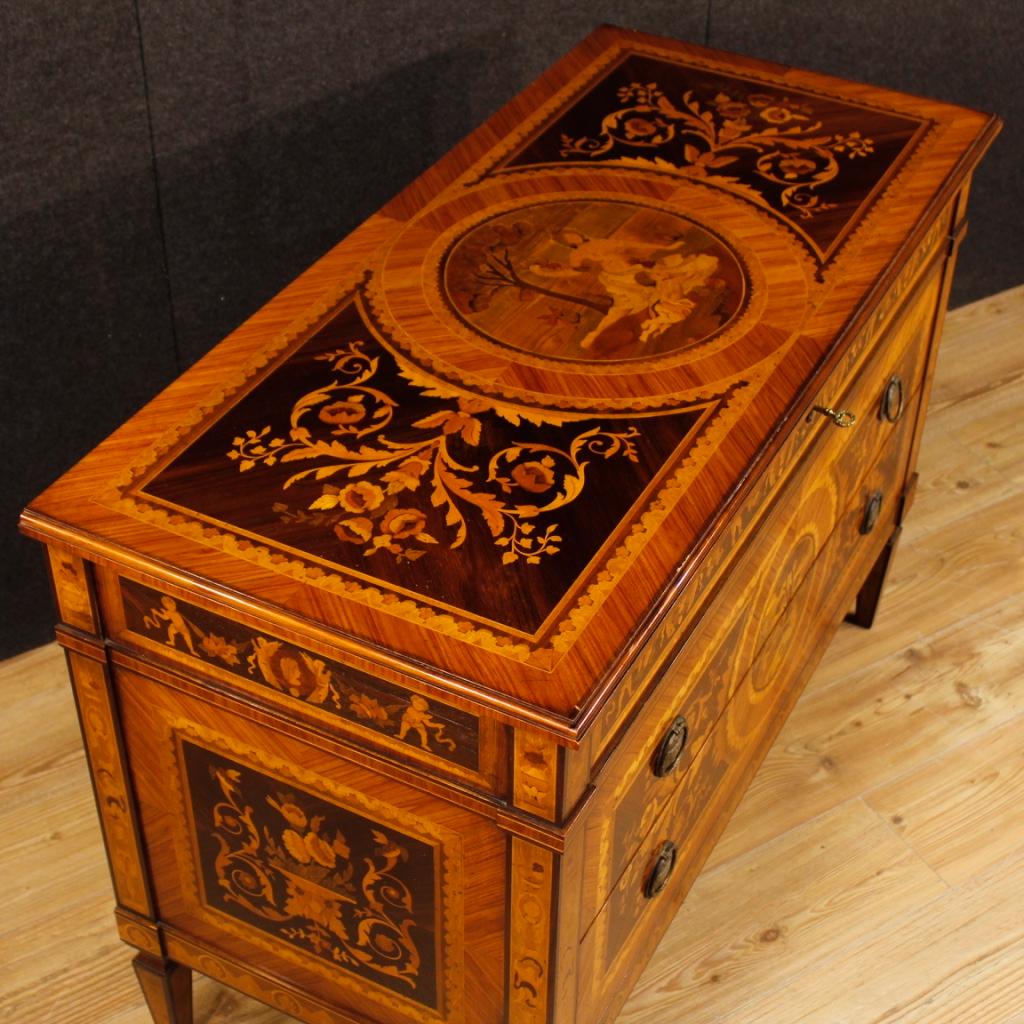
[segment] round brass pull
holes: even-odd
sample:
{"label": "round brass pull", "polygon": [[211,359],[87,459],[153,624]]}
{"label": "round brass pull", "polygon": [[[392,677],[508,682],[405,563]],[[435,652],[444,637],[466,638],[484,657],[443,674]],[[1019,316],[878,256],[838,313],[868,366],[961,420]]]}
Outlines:
{"label": "round brass pull", "polygon": [[672,773],[678,765],[685,749],[688,737],[688,725],[684,716],[677,716],[670,725],[656,751],[653,762],[653,774],[657,777],[664,777]]}
{"label": "round brass pull", "polygon": [[856,423],[857,419],[856,414],[848,410],[837,410],[830,407],[815,405],[808,417],[809,420],[814,412],[820,413],[830,419],[837,427],[844,428],[852,427]]}
{"label": "round brass pull", "polygon": [[650,899],[659,894],[666,886],[675,866],[677,858],[677,849],[674,843],[670,841],[665,841],[660,846],[653,865],[644,886],[644,897]]}
{"label": "round brass pull", "polygon": [[894,424],[900,419],[904,408],[904,389],[902,380],[899,375],[892,375],[886,385],[882,397],[879,414],[880,418]]}
{"label": "round brass pull", "polygon": [[860,527],[860,533],[865,535],[870,533],[876,525],[880,515],[883,499],[883,494],[880,490],[876,490],[869,495],[866,503],[862,520]]}

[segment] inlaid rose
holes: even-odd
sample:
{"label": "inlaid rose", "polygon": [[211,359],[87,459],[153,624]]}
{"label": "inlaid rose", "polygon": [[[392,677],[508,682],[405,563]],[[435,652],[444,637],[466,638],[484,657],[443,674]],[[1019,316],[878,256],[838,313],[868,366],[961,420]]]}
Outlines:
{"label": "inlaid rose", "polygon": [[313,860],[322,866],[330,869],[335,866],[336,854],[333,848],[318,834],[314,832],[308,832],[305,838],[305,846]]}
{"label": "inlaid rose", "polygon": [[421,534],[426,526],[426,515],[418,509],[402,508],[396,508],[386,514],[381,523],[381,531],[395,539],[404,539]]}
{"label": "inlaid rose", "polygon": [[335,534],[342,542],[359,544],[366,543],[373,535],[373,521],[366,517],[357,517],[342,521],[334,527]]}
{"label": "inlaid rose", "polygon": [[550,466],[540,461],[528,461],[516,465],[511,472],[512,479],[523,489],[532,493],[542,493],[550,489],[555,481],[555,475]]}
{"label": "inlaid rose", "polygon": [[366,409],[359,397],[355,395],[329,403],[319,410],[318,417],[321,421],[332,425],[343,426],[350,426],[361,422],[366,416]]}
{"label": "inlaid rose", "polygon": [[384,492],[380,487],[367,481],[359,481],[347,485],[338,492],[338,505],[351,513],[361,513],[371,511],[379,507],[384,499]]}
{"label": "inlaid rose", "polygon": [[657,125],[649,120],[638,117],[634,117],[626,120],[623,126],[628,137],[645,137],[656,133],[658,129]]}
{"label": "inlaid rose", "polygon": [[769,106],[761,110],[760,115],[762,119],[771,124],[784,124],[794,120],[804,120],[804,118],[794,114],[791,110],[783,106]]}
{"label": "inlaid rose", "polygon": [[779,158],[777,165],[784,178],[790,180],[801,177],[813,172],[817,169],[817,164],[812,160],[797,154],[790,154]]}

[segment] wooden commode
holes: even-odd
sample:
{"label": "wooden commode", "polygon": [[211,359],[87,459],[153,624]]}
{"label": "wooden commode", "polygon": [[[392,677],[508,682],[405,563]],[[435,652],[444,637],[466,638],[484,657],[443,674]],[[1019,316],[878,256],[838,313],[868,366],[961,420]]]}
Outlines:
{"label": "wooden commode", "polygon": [[868,626],[914,489],[916,456],[972,171],[999,128],[993,116],[606,26],[591,36],[301,276],[28,507],[22,529],[45,543],[117,898],[117,923],[159,1024],[190,1022],[192,969],[311,1023],[597,1024],[614,1018],[843,617]]}

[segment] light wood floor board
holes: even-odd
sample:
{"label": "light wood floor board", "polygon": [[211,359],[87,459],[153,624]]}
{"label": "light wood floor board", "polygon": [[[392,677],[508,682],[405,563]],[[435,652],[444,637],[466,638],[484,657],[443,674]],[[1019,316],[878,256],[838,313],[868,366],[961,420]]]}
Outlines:
{"label": "light wood floor board", "polygon": [[[1024,293],[1023,286],[950,314],[919,466],[921,482],[873,631],[843,627],[621,1015],[627,1024],[1024,1024]],[[0,664],[0,700],[6,731],[0,754],[0,878],[0,1021],[16,1024],[150,1024],[129,965],[132,953],[115,938],[110,887],[63,658],[52,645]],[[196,987],[196,1024],[283,1024],[290,1019],[201,978]]]}

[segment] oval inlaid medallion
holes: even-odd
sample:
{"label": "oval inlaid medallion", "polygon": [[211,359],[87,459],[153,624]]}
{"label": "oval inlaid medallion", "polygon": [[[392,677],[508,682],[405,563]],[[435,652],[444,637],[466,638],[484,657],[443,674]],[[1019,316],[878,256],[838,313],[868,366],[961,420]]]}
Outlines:
{"label": "oval inlaid medallion", "polygon": [[651,358],[690,347],[716,336],[742,312],[750,289],[740,259],[720,237],[682,215],[626,201],[577,199],[519,207],[478,224],[456,241],[447,254],[441,270],[445,299],[461,320],[479,334],[510,348],[554,359],[609,362]]}

